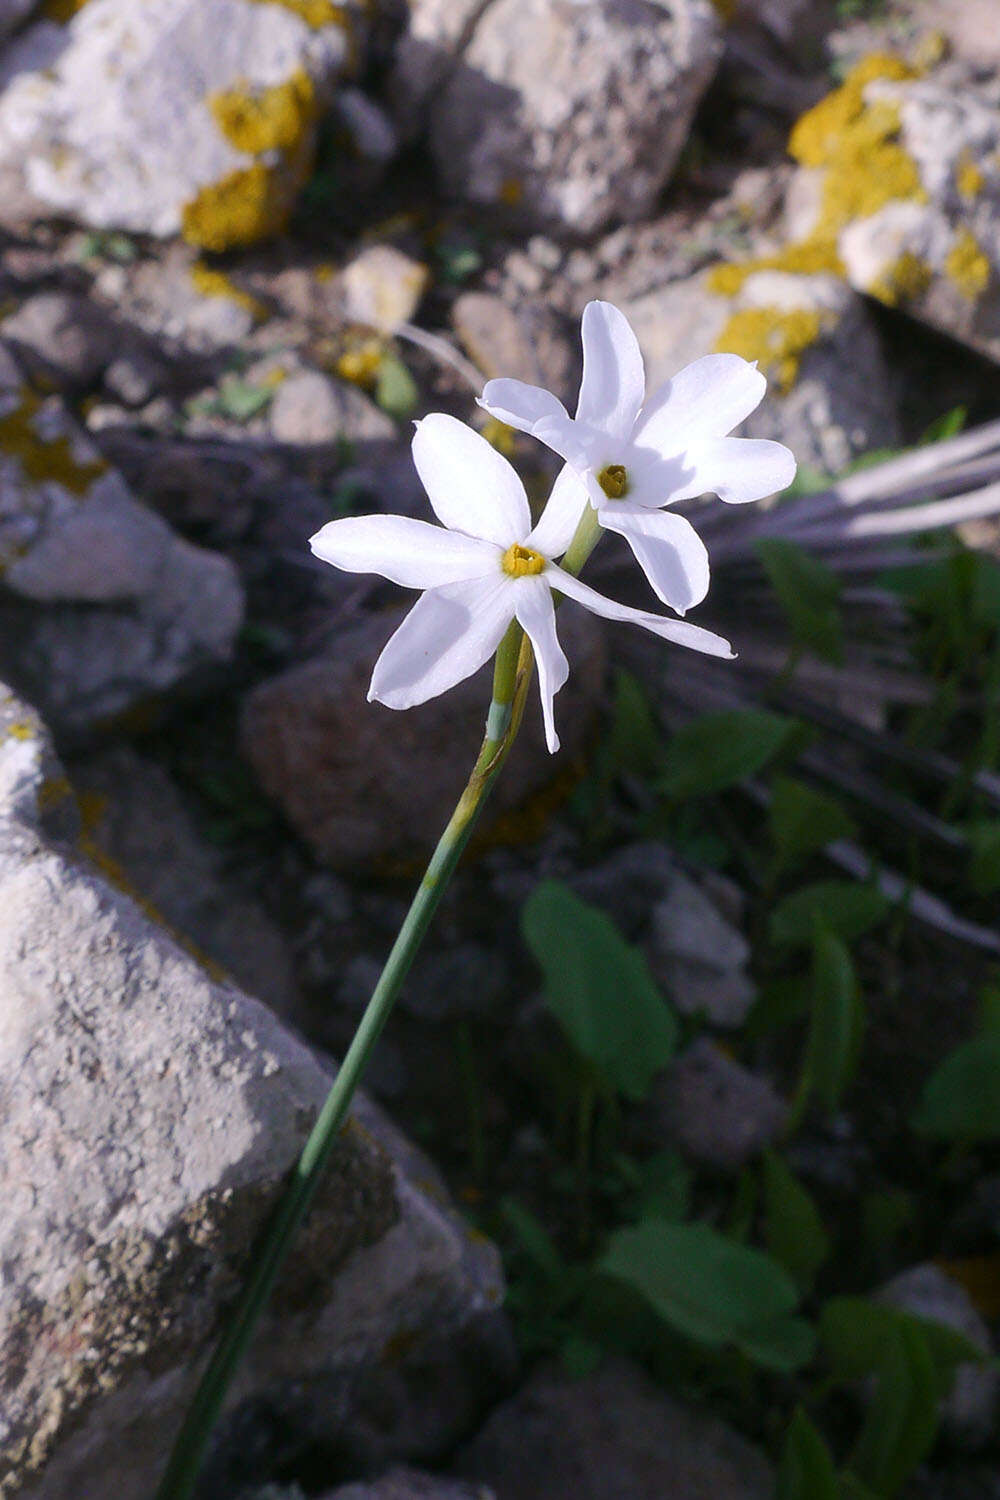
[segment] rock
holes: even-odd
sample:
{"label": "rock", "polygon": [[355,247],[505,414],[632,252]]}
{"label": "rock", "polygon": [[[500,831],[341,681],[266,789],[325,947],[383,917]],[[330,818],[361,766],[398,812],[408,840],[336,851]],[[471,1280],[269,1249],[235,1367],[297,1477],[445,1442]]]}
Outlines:
{"label": "rock", "polygon": [[452,309],[452,318],[456,333],[470,356],[486,379],[508,376],[550,389],[562,399],[570,400],[574,390],[578,390],[581,366],[576,344],[565,319],[542,302],[529,299],[520,300],[515,310],[491,292],[465,292],[457,298]]}
{"label": "rock", "polygon": [[[652,910],[677,877],[680,869],[668,845],[651,840],[627,844],[594,867],[570,874],[569,880],[575,892],[585,900],[601,906],[629,940],[636,940],[647,928]],[[520,899],[525,899],[538,878],[532,871],[531,882]]]}
{"label": "rock", "polygon": [[785,1121],[786,1106],[767,1080],[739,1065],[706,1037],[699,1038],[655,1081],[647,1105],[647,1117],[652,1131],[662,1142],[680,1147],[693,1161],[724,1171],[735,1171],[777,1139]]}
{"label": "rock", "polygon": [[486,4],[445,5],[439,0],[420,0],[410,8],[409,26],[399,45],[389,93],[404,131],[427,113],[432,154],[446,190],[465,201],[494,208],[524,224],[588,234],[616,219],[633,220],[646,216],[669,177],[687,137],[694,110],[715,69],[721,47],[719,23],[708,0],[640,0],[626,7],[609,0],[553,6],[546,0],[487,0]]}
{"label": "rock", "polygon": [[95,382],[114,355],[118,338],[113,318],[101,307],[85,296],[54,291],[40,293],[24,302],[18,310],[2,322],[2,334],[15,348],[28,374],[49,380],[62,389],[84,388]]}
{"label": "rock", "polygon": [[269,428],[274,441],[299,446],[330,445],[344,440],[363,442],[394,439],[396,432],[393,421],[355,386],[328,376],[319,371],[302,368],[278,384],[269,412]]}
{"label": "rock", "polygon": [[651,915],[653,964],[677,1009],[684,1015],[702,1015],[713,1026],[733,1028],[741,1026],[756,998],[756,988],[745,969],[751,953],[747,940],[723,915],[716,903],[698,885],[679,873],[672,879],[668,895],[655,906]]}
{"label": "rock", "polygon": [[397,154],[399,144],[397,131],[387,113],[358,88],[345,88],[338,93],[333,102],[334,111],[347,133],[353,150],[351,182],[369,189],[377,184],[388,164]]}
{"label": "rock", "polygon": [[228,276],[204,265],[187,245],[175,243],[160,247],[126,265],[112,263],[101,268],[95,279],[95,291],[115,306],[121,318],[147,337],[161,354],[187,358],[214,355],[244,343],[264,309]]}
{"label": "rock", "polygon": [[324,0],[262,4],[255,0],[90,0],[66,26],[43,19],[15,41],[0,67],[0,181],[7,189],[6,219],[57,215],[96,228],[113,228],[164,237],[181,233],[192,243],[216,252],[248,244],[282,229],[311,168],[316,122],[335,85],[350,67],[359,39],[359,7],[347,7]]}
{"label": "rock", "polygon": [[[259,685],[245,702],[241,727],[241,746],[268,794],[276,800],[300,835],[333,867],[354,868],[397,860],[428,857],[455,805],[477,753],[490,696],[490,665],[441,697],[403,713],[365,702],[375,658],[403,615],[396,610],[367,618],[358,627],[341,631],[328,652]],[[569,764],[584,744],[599,695],[604,659],[604,636],[588,615],[567,610],[559,623],[563,646],[572,664],[571,678],[558,700],[563,765]],[[521,739],[497,783],[484,824],[519,809],[552,780],[554,762],[544,749],[536,701],[528,702]]]}
{"label": "rock", "polygon": [[226,873],[224,854],[199,832],[174,782],[160,764],[124,745],[101,751],[69,767],[73,787],[80,799],[87,853],[112,880],[128,887],[139,902],[193,949],[203,962],[219,966],[248,992],[286,1016],[294,1012],[296,993],[291,960],[281,933],[257,899],[243,893]]}
{"label": "rock", "polygon": [[15,363],[0,345],[0,667],[64,731],[81,732],[153,694],[169,689],[192,673],[227,661],[243,616],[243,593],[232,563],[179,539],[161,518],[136,503],[124,482],[77,428],[57,397],[40,398],[21,379]]}
{"label": "rock", "polygon": [[874,447],[898,445],[900,438],[896,384],[883,354],[874,322],[862,299],[833,274],[800,275],[763,268],[747,276],[732,293],[726,292],[728,265],[656,288],[622,307],[637,333],[646,362],[647,389],[654,390],[685,365],[713,350],[736,353],[758,362],[770,382],[766,398],[740,429],[743,436],[773,438],[791,447],[799,463],[835,475],[854,457]]}
{"label": "rock", "polygon": [[439,1476],[426,1474],[407,1468],[396,1468],[376,1480],[343,1485],[325,1496],[322,1500],[495,1500],[493,1491],[479,1484],[473,1485]]}
{"label": "rock", "polygon": [[364,249],[349,262],[341,274],[345,314],[351,321],[369,325],[384,334],[391,334],[401,325],[412,320],[429,281],[428,267],[389,245],[373,245]]}
{"label": "rock", "polygon": [[766,1500],[773,1492],[768,1463],[753,1446],[717,1419],[680,1403],[655,1386],[638,1367],[622,1359],[609,1360],[596,1372],[574,1381],[553,1364],[538,1367],[520,1392],[493,1412],[482,1431],[460,1453],[454,1467],[461,1475],[492,1484],[501,1500],[544,1500],[572,1496],[577,1500],[751,1500]]}
{"label": "rock", "polygon": [[[0,1089],[5,1135],[0,1181],[5,1209],[0,1230],[4,1277],[0,1292],[1,1484],[5,1495],[44,1500],[105,1493],[132,1500],[147,1498],[246,1256],[330,1083],[328,1070],[260,1004],[210,975],[71,846],[73,802],[36,714],[8,694],[0,704]],[[309,1440],[333,1448],[362,1426],[369,1440],[365,1460],[386,1463],[447,1436],[454,1442],[494,1375],[500,1263],[486,1240],[469,1236],[451,1210],[433,1169],[366,1101],[360,1099],[232,1394],[213,1464],[239,1465],[244,1431],[282,1431],[284,1459],[294,1457],[289,1411],[309,1411]],[[387,1389],[398,1396],[393,1411],[370,1396]],[[420,1397],[412,1408],[399,1399],[409,1379]],[[457,1362],[466,1379],[452,1390],[445,1380]],[[350,1403],[369,1391],[369,1408],[362,1414]]]}
{"label": "rock", "polygon": [[0,38],[5,37],[26,19],[36,7],[38,0],[0,0]]}
{"label": "rock", "polygon": [[880,1290],[880,1299],[916,1315],[944,1325],[960,1333],[987,1356],[986,1363],[969,1362],[958,1366],[952,1386],[942,1405],[943,1422],[954,1440],[966,1447],[983,1447],[995,1437],[1000,1389],[1000,1370],[995,1363],[989,1329],[964,1288],[931,1262],[914,1266],[896,1276]]}
{"label": "rock", "polygon": [[157,354],[134,339],[124,350],[111,360],[103,374],[103,383],[107,391],[129,409],[142,407],[152,399],[163,384],[166,374],[165,367]]}

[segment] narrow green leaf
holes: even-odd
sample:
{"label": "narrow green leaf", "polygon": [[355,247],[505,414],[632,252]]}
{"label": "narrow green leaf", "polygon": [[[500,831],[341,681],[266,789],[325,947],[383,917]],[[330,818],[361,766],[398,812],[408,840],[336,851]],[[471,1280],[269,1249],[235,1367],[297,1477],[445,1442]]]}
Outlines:
{"label": "narrow green leaf", "polygon": [[849,881],[830,880],[811,884],[793,892],[779,901],[772,912],[769,925],[769,937],[774,944],[790,948],[810,946],[820,925],[846,941],[851,941],[885,920],[890,912],[890,903],[878,888],[872,885],[860,885]]}
{"label": "narrow green leaf", "polygon": [[833,1460],[825,1440],[800,1406],[794,1413],[788,1431],[778,1473],[775,1500],[842,1500]]}
{"label": "narrow green leaf", "polygon": [[560,882],[549,881],[537,886],[521,914],[524,937],[544,974],[547,1002],[575,1050],[594,1067],[607,1087],[636,1101],[645,1098],[653,1078],[674,1055],[678,1023],[656,984],[641,953],[624,940],[606,915],[584,902]]}
{"label": "narrow green leaf", "polygon": [[962,1044],[948,1056],[926,1084],[921,1101],[913,1120],[914,1128],[923,1134],[942,1140],[971,1143],[1000,1139],[1000,1034],[992,1032],[982,1037]]}
{"label": "narrow green leaf", "polygon": [[674,734],[666,748],[660,789],[675,799],[721,791],[755,774],[781,751],[802,735],[801,725],[797,721],[759,708],[706,714],[685,725]]}
{"label": "narrow green leaf", "polygon": [[912,1323],[900,1322],[887,1335],[880,1351],[877,1385],[852,1457],[852,1468],[879,1493],[891,1499],[932,1449],[939,1426],[939,1387],[931,1353],[924,1332]]}
{"label": "narrow green leaf", "polygon": [[783,538],[759,540],[755,545],[755,550],[767,577],[785,613],[794,642],[823,659],[839,665],[843,659],[843,628],[840,610],[840,581],[828,567],[795,543]]}
{"label": "narrow green leaf", "polygon": [[819,1269],[829,1257],[830,1242],[818,1210],[812,1198],[790,1170],[783,1158],[769,1149],[763,1156],[763,1199],[765,1240],[771,1253],[793,1277],[798,1285],[807,1290],[812,1284]]}
{"label": "narrow green leaf", "polygon": [[800,1098],[815,1098],[827,1112],[835,1112],[856,1065],[863,1022],[863,1013],[853,966],[847,946],[837,936],[820,928],[814,941],[810,1024],[800,1086]]}

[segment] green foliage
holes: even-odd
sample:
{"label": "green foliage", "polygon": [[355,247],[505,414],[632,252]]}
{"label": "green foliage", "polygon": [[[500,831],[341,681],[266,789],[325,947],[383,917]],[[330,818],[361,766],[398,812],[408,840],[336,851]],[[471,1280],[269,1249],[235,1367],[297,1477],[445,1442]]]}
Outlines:
{"label": "green foliage", "polygon": [[375,390],[375,400],[382,410],[398,421],[405,421],[413,414],[419,402],[419,391],[415,381],[403,361],[393,352],[385,352],[379,362]]}
{"label": "green foliage", "polygon": [[913,1120],[914,1127],[921,1133],[936,1139],[969,1144],[1000,1139],[1000,1034],[995,1031],[959,1046],[944,1061],[928,1081]]}
{"label": "green foliage", "polygon": [[777,1477],[775,1500],[842,1500],[832,1457],[822,1436],[800,1406],[796,1409],[790,1423]]}
{"label": "green foliage", "polygon": [[216,409],[223,415],[239,423],[245,423],[264,410],[272,401],[275,388],[256,384],[235,378],[225,378],[220,385],[216,399]]}
{"label": "green foliage", "polygon": [[777,946],[791,949],[807,947],[812,944],[818,927],[822,926],[845,941],[851,941],[883,922],[889,914],[890,902],[877,887],[833,879],[811,884],[794,891],[776,903],[769,921],[769,939]]}
{"label": "green foliage", "polygon": [[592,1067],[605,1089],[637,1101],[645,1098],[653,1077],[674,1055],[678,1023],[652,977],[643,956],[621,937],[608,917],[573,894],[566,886],[551,880],[538,886],[525,905],[522,918],[525,939],[544,974],[547,1003],[577,1053]]}
{"label": "green foliage", "polygon": [[733,1345],[761,1365],[780,1371],[791,1371],[806,1363],[813,1353],[813,1332],[807,1323],[793,1315],[799,1299],[797,1287],[777,1261],[763,1251],[734,1242],[703,1223],[675,1224],[650,1219],[633,1228],[620,1229],[613,1235],[597,1269],[638,1293],[663,1322],[680,1334],[712,1349]]}
{"label": "green foliage", "polygon": [[786,616],[793,642],[798,647],[835,664],[841,664],[844,656],[843,629],[840,607],[841,586],[838,578],[828,567],[797,544],[784,538],[760,539],[755,545],[756,554]]}
{"label": "green foliage", "polygon": [[764,1154],[762,1164],[763,1210],[765,1241],[771,1254],[788,1272],[803,1291],[810,1289],[818,1271],[830,1256],[830,1241],[815,1202],[791,1171],[783,1158],[769,1149]]}
{"label": "green foliage", "polygon": [[775,867],[777,871],[788,871],[835,840],[856,838],[857,826],[833,798],[789,777],[777,776],[774,781],[769,812],[770,833],[775,849]]}
{"label": "green foliage", "polygon": [[977,820],[965,825],[965,831],[970,847],[969,880],[972,889],[977,895],[988,896],[1000,889],[1000,819]]}
{"label": "green foliage", "polygon": [[659,788],[670,797],[679,799],[721,791],[755,774],[792,744],[801,742],[801,727],[797,721],[762,709],[748,709],[706,714],[685,725],[674,734],[666,748]]}
{"label": "green foliage", "polygon": [[833,933],[820,927],[814,939],[811,975],[812,996],[809,1028],[797,1099],[799,1111],[808,1099],[815,1099],[827,1113],[836,1110],[856,1067],[864,1021],[864,1016],[853,966],[847,946]]}

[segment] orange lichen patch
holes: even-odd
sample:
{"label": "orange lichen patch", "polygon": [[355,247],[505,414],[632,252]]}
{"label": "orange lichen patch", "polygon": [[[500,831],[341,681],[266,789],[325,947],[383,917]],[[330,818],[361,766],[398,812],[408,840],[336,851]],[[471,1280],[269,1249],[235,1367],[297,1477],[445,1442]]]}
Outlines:
{"label": "orange lichen patch", "polygon": [[933,277],[932,267],[911,251],[904,251],[896,260],[884,268],[877,278],[867,289],[869,294],[891,307],[917,299],[926,291]]}
{"label": "orange lichen patch", "polygon": [[787,149],[802,166],[823,170],[818,218],[809,236],[775,253],[742,263],[715,267],[706,281],[709,289],[722,295],[734,295],[754,271],[770,269],[806,274],[845,272],[837,248],[838,235],[850,222],[868,217],[894,200],[927,201],[915,162],[898,142],[900,123],[898,105],[888,100],[865,101],[864,89],[876,79],[899,81],[914,77],[916,72],[899,58],[886,54],[874,54],[859,61],[840,87],[802,116],[793,128]]}
{"label": "orange lichen patch", "polygon": [[261,301],[239,287],[224,273],[198,260],[191,268],[190,274],[192,283],[202,296],[226,298],[247,311],[258,321],[264,321],[268,315],[268,309]]}
{"label": "orange lichen patch", "polygon": [[959,161],[956,171],[955,184],[962,197],[970,200],[976,198],[982,191],[985,179],[981,169],[966,152]]}
{"label": "orange lichen patch", "polygon": [[758,307],[739,310],[732,314],[713,346],[716,352],[735,353],[748,360],[757,362],[763,371],[784,394],[792,387],[798,374],[802,355],[820,336],[822,325],[820,313],[809,309],[783,310],[777,307]]}
{"label": "orange lichen patch", "polygon": [[945,261],[945,273],[967,300],[974,301],[985,291],[990,279],[992,267],[989,260],[976,239],[968,229],[964,228],[958,231]]}
{"label": "orange lichen patch", "polygon": [[7,455],[17,459],[26,478],[35,483],[57,483],[70,493],[81,496],[87,493],[93,483],[107,471],[108,465],[100,458],[81,460],[75,457],[71,438],[67,436],[47,437],[39,433],[36,420],[43,403],[35,392],[23,391],[18,406],[0,417],[0,455]]}

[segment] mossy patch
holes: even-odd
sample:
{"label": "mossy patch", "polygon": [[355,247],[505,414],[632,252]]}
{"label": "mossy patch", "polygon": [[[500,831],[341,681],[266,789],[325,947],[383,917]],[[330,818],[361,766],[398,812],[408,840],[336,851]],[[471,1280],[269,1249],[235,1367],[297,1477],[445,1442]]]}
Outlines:
{"label": "mossy patch", "polygon": [[803,353],[819,339],[822,329],[822,320],[819,312],[811,309],[784,310],[774,306],[744,308],[733,313],[722,330],[714,345],[715,352],[735,353],[748,360],[757,362],[766,375],[785,393],[794,385]]}
{"label": "mossy patch", "polygon": [[57,483],[72,494],[83,496],[97,479],[107,472],[108,465],[101,459],[80,460],[75,456],[71,438],[65,435],[48,437],[39,432],[36,419],[43,405],[42,398],[33,392],[24,390],[16,407],[0,417],[0,454],[17,458],[26,479],[34,483]]}
{"label": "mossy patch", "polygon": [[973,302],[987,289],[991,275],[991,263],[972,233],[967,228],[958,230],[945,262],[945,273],[965,299]]}

